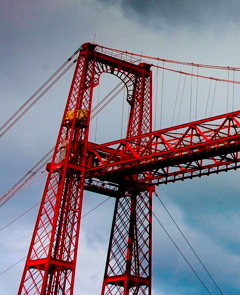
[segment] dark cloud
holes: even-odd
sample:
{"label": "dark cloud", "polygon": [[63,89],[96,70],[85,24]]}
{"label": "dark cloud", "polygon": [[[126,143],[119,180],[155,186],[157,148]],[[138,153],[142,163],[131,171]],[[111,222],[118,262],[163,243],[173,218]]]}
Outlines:
{"label": "dark cloud", "polygon": [[[167,1],[163,0],[119,0],[118,2],[121,6],[124,13],[129,19],[136,18],[143,26],[151,24],[159,28],[169,26],[174,26],[175,28],[184,26],[201,30],[202,28],[206,29],[210,25],[214,24],[223,28],[226,24],[239,22],[239,18],[240,2],[233,0],[228,1],[220,0],[210,0],[212,1],[204,0],[200,1],[194,0],[171,0]],[[100,2],[104,2],[108,4],[113,3],[108,0],[99,0]]]}

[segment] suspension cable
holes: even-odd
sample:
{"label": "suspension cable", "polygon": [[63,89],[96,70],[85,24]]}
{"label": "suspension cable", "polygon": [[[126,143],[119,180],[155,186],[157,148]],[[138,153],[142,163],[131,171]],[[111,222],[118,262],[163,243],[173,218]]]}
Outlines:
{"label": "suspension cable", "polygon": [[57,76],[57,75],[72,59],[79,51],[79,50],[80,49],[76,50],[74,54],[57,70],[41,87],[24,103],[8,120],[0,127],[0,131],[2,131],[3,128],[7,126],[6,125],[10,123],[10,121],[14,119],[15,116],[19,114],[19,113],[27,104],[31,102],[34,97],[39,93],[40,93],[42,89],[48,85],[53,78]]}
{"label": "suspension cable", "polygon": [[212,80],[210,80],[209,85],[208,95],[207,98],[207,102],[205,110],[205,115],[204,115],[206,118],[208,106],[210,97],[211,88]]}
{"label": "suspension cable", "polygon": [[[36,173],[37,173],[50,161],[55,147],[54,147],[38,161],[38,163],[33,166],[16,184],[9,190],[0,197],[0,208],[12,197],[19,191],[24,187],[24,185],[32,179]],[[118,89],[122,84],[122,82],[121,82],[105,96],[93,109],[93,115],[91,116],[91,120],[104,108],[124,89],[125,89],[125,85],[119,89]],[[116,94],[114,92],[117,90]],[[104,104],[102,103],[105,102]],[[100,108],[98,107],[101,106]]]}
{"label": "suspension cable", "polygon": [[[159,70],[157,67],[155,75],[154,84],[153,88],[155,88],[156,89],[155,94],[156,92],[155,99],[155,104],[154,119],[154,130],[156,130],[157,119],[157,115],[158,101],[158,78]],[[158,66],[158,63],[157,64]]]}
{"label": "suspension cable", "polygon": [[161,84],[162,82],[161,88],[162,86],[161,93],[161,99],[160,114],[160,129],[162,128],[163,114],[163,105],[164,89],[164,72],[165,66],[164,68],[164,63],[163,61],[163,65],[162,67],[158,67],[158,68],[162,68],[162,79]]}
{"label": "suspension cable", "polygon": [[183,86],[181,98],[179,109],[177,121],[177,124],[179,124],[180,115],[181,113],[182,105],[184,94],[185,89],[186,79],[187,76],[185,74],[184,79]]}
{"label": "suspension cable", "polygon": [[240,81],[239,81],[232,79],[234,80],[225,79],[209,76],[202,75],[190,73],[188,72],[177,70],[176,70],[169,68],[158,66],[156,65],[152,65],[152,66],[157,68],[164,69],[171,72],[185,74],[183,75],[197,77],[210,80],[214,80],[222,82],[230,83],[235,84],[240,84]]}
{"label": "suspension cable", "polygon": [[199,76],[198,78],[199,72],[199,67],[197,67],[197,75],[196,80],[197,78],[196,85],[196,97],[195,112],[195,122],[197,120],[197,116],[198,104],[198,82]]}
{"label": "suspension cable", "polygon": [[0,273],[0,275],[4,274],[5,273],[12,268],[18,264],[22,261],[28,257],[26,256],[22,258],[18,261],[6,269]]}
{"label": "suspension cable", "polygon": [[[95,134],[94,139],[96,143],[97,141],[97,136],[98,122],[98,116],[96,116],[95,127],[95,132],[94,136]],[[98,89],[97,102],[97,106],[100,105],[99,104],[100,94],[100,89],[101,85],[100,83]],[[97,107],[98,108],[96,110],[99,108]]]}
{"label": "suspension cable", "polygon": [[211,294],[207,287],[197,273],[187,259],[184,255],[183,253],[172,238],[163,225],[157,217],[153,211],[152,212],[152,213],[155,218],[166,234],[180,254],[191,269],[195,275],[201,283],[205,289],[208,293],[208,294],[212,295]]}
{"label": "suspension cable", "polygon": [[203,263],[200,258],[197,254],[195,250],[193,248],[188,240],[178,225],[168,210],[163,202],[160,198],[158,194],[155,191],[155,194],[157,198],[169,216],[186,242],[198,260],[204,269],[207,273],[210,278],[221,294],[223,295],[222,291],[221,290],[214,279],[213,278],[209,272],[206,267]]}
{"label": "suspension cable", "polygon": [[194,269],[193,267],[187,259],[183,253],[177,245],[176,243],[170,235],[166,229],[160,221],[156,215],[151,208],[149,208],[149,206],[143,197],[142,196],[142,200],[145,205],[150,211],[164,231],[175,247],[183,258],[195,275],[201,283],[205,289],[208,293],[208,294],[212,295],[209,290],[200,277]]}
{"label": "suspension cable", "polygon": [[123,90],[123,94],[122,109],[121,124],[121,138],[123,138],[123,131],[124,121],[124,117],[125,103],[124,105],[125,101],[125,87]]}
{"label": "suspension cable", "polygon": [[[121,82],[113,89],[116,90],[118,91],[116,93],[111,96],[113,97],[110,97],[109,99],[110,94],[110,93],[103,99],[101,100],[98,106],[95,106],[92,111],[94,112],[96,109],[96,111],[91,117],[92,120],[95,116],[97,116],[99,112],[103,110],[119,93],[125,89],[125,86],[123,86],[119,89],[118,90],[116,89],[123,83]],[[100,105],[107,99],[105,98],[109,98],[104,104],[99,108],[99,105]],[[111,95],[113,91],[112,89],[111,93]]]}
{"label": "suspension cable", "polygon": [[[34,178],[38,176],[39,176],[39,172],[38,174],[34,174],[31,176],[27,178],[28,179],[24,181],[19,187],[17,186],[13,192],[4,199],[4,197],[1,197],[2,203],[0,206],[0,208],[14,195],[20,191],[26,188],[27,187],[28,187],[34,183],[40,180],[46,176],[46,174],[44,174],[40,177],[34,180],[32,179]],[[47,170],[43,170],[43,171],[40,172],[42,173],[47,172],[45,171]]]}
{"label": "suspension cable", "polygon": [[39,202],[33,206],[26,211],[21,214],[10,222],[1,228],[0,229],[1,232],[3,230],[19,219],[35,208],[41,203]]}
{"label": "suspension cable", "polygon": [[[233,82],[233,91],[232,106],[232,111],[234,111],[235,106],[234,102],[235,98],[235,94],[234,96],[235,92],[234,89],[235,91],[235,86],[234,88],[235,84]],[[233,68],[233,81],[235,81],[235,71]]]}
{"label": "suspension cable", "polygon": [[49,162],[52,156],[52,151],[53,153],[54,148],[53,148],[41,158],[25,175],[9,190],[0,197],[0,208],[14,195],[23,188],[26,183],[33,179],[34,176]]}
{"label": "suspension cable", "polygon": [[53,85],[65,75],[77,60],[77,59],[73,60],[70,64],[70,62],[73,58],[79,51],[79,49],[57,70],[33,95],[11,116],[0,128],[0,131],[4,131],[0,134],[0,138],[20,120],[23,116],[25,114],[36,104],[45,93],[51,89]]}
{"label": "suspension cable", "polygon": [[177,103],[179,94],[179,91],[181,79],[181,75],[180,73],[179,78],[177,90],[175,101],[174,106],[173,114],[172,119],[171,126],[173,126],[174,119],[176,110]]}
{"label": "suspension cable", "polygon": [[[39,202],[32,207],[23,213],[12,221],[2,228],[0,230],[1,231],[7,227],[20,218],[33,209],[38,205],[41,203]],[[82,216],[81,219],[82,219],[91,213],[102,205],[110,199],[112,197],[108,197],[93,208]],[[15,266],[22,261],[28,257],[26,256],[25,256],[15,263],[0,273],[0,275],[2,275]]]}
{"label": "suspension cable", "polygon": [[154,60],[158,61],[162,61],[162,62],[175,64],[187,66],[193,66],[198,67],[215,69],[228,70],[240,71],[240,68],[238,67],[221,66],[215,65],[200,64],[196,63],[185,62],[173,60],[165,59],[157,57],[155,57],[139,54],[126,51],[124,51],[103,46],[99,46],[99,47],[116,52],[123,53],[127,55],[129,55],[139,57],[141,58]]}
{"label": "suspension cable", "polygon": [[210,116],[212,116],[214,103],[215,101],[216,93],[217,81],[215,81],[215,84],[213,97],[211,109],[211,113]]}
{"label": "suspension cable", "polygon": [[[193,75],[191,75],[191,80],[190,95],[190,106],[189,104],[190,111],[189,118],[189,122],[191,122],[192,118],[192,98],[193,94],[192,96],[193,90]],[[191,69],[191,74],[193,74],[193,65]]]}
{"label": "suspension cable", "polygon": [[[229,101],[229,83],[227,83],[227,111],[228,113]],[[229,81],[229,70],[228,68],[228,73],[227,78]]]}

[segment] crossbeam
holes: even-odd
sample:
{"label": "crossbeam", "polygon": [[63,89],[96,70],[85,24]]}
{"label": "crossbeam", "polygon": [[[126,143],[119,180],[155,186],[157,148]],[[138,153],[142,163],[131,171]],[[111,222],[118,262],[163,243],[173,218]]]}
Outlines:
{"label": "crossbeam", "polygon": [[88,157],[86,173],[86,179],[97,179],[114,183],[129,181],[134,174],[142,172],[142,177],[137,181],[149,185],[153,185],[177,181],[186,179],[239,168],[240,166],[240,111],[234,112],[197,121],[161,130],[130,138],[123,139],[99,145],[95,145],[91,144],[88,149]]}

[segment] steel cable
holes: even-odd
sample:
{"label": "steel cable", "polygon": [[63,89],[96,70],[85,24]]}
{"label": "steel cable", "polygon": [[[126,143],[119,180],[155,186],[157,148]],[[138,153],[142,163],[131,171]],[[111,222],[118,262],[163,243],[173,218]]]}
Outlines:
{"label": "steel cable", "polygon": [[0,208],[14,195],[28,182],[48,163],[50,161],[54,148],[53,148],[41,158],[25,175],[9,190],[0,197]]}
{"label": "steel cable", "polygon": [[33,100],[48,84],[60,73],[73,58],[77,55],[80,50],[80,48],[79,48],[71,55],[73,56],[69,57],[67,61],[63,63],[63,64],[40,88],[24,103],[9,119],[0,127],[0,131],[2,131],[17,115]]}
{"label": "steel cable", "polygon": [[160,221],[156,215],[153,211],[153,210],[149,208],[149,206],[142,196],[142,200],[146,207],[150,209],[149,210],[155,218],[160,226],[161,226],[164,231],[175,247],[183,258],[195,275],[201,283],[207,292],[211,295],[211,293],[200,277],[194,269],[193,267],[187,259],[183,253],[177,245],[176,243],[170,235],[166,229]]}
{"label": "steel cable", "polygon": [[[6,127],[4,131],[0,134],[0,138],[8,132],[23,116],[24,115],[33,107],[46,92],[50,90],[53,85],[71,68],[76,61],[75,59],[68,67],[53,80],[46,89],[44,89],[42,93],[38,95],[35,99],[24,111],[22,111],[22,107],[6,122],[9,122],[11,124],[6,124],[2,125]],[[29,99],[28,102],[29,104],[35,96],[34,94],[33,98]],[[18,116],[15,120],[14,118],[18,115]],[[20,113],[21,111],[23,112],[22,113]],[[0,128],[4,129],[3,127]]]}
{"label": "steel cable", "polygon": [[155,57],[139,54],[126,51],[124,51],[103,46],[98,46],[101,48],[124,54],[132,57],[133,56],[140,57],[141,59],[144,58],[153,60],[160,61],[167,63],[177,64],[187,66],[193,66],[197,67],[214,69],[227,70],[240,71],[240,68],[238,67],[221,66],[215,65],[200,64],[187,62],[178,61],[174,60],[164,59],[163,58]]}
{"label": "steel cable", "polygon": [[172,238],[167,231],[163,225],[157,217],[153,211],[152,213],[153,215],[159,224],[167,235],[168,237],[176,248],[185,261],[191,269],[195,275],[201,283],[205,289],[208,293],[209,294],[211,295],[211,293],[207,287],[197,273],[187,259],[183,253]]}
{"label": "steel cable", "polygon": [[[34,177],[35,174],[37,173],[50,161],[55,147],[54,147],[40,159],[37,164],[34,165],[17,183],[9,190],[0,197],[0,208],[12,197],[19,191],[20,191],[23,186]],[[125,90],[125,86],[124,86],[119,89],[117,89],[121,86],[122,82],[121,82],[109,92],[99,103],[99,104],[94,107],[92,111],[94,112],[91,118],[91,120],[98,115],[98,113],[108,105],[124,88]],[[116,94],[113,92],[117,90]],[[100,108],[98,107],[101,106]]]}
{"label": "steel cable", "polygon": [[[6,228],[14,222],[29,212],[33,209],[38,205],[41,203],[39,202],[32,207],[26,211],[16,218],[11,222],[6,225],[2,228],[0,230],[1,231]],[[109,197],[103,201],[101,202],[89,211],[82,216],[81,219],[82,219],[91,213],[106,202],[111,198]],[[0,275],[2,275],[15,266],[23,260],[27,258],[27,256],[25,256],[15,263],[0,273]]]}
{"label": "steel cable", "polygon": [[221,290],[214,279],[213,278],[209,272],[206,267],[203,263],[200,258],[197,254],[195,250],[193,248],[188,240],[178,225],[168,210],[165,205],[156,192],[155,193],[155,194],[157,198],[162,205],[165,210],[182,236],[194,254],[206,272],[216,287],[222,295],[223,295],[222,291]]}

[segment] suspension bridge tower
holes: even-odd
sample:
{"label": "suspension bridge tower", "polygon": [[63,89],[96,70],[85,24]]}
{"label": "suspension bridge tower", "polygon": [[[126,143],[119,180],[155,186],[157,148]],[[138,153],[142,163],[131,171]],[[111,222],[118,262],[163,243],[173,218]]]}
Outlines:
{"label": "suspension bridge tower", "polygon": [[[98,85],[100,76],[103,72],[115,75],[125,84],[127,91],[127,100],[130,105],[130,113],[127,131],[127,138],[136,138],[129,143],[129,148],[139,150],[146,145],[146,140],[138,137],[152,131],[152,79],[150,65],[143,63],[137,65],[104,53],[99,50],[97,45],[86,43],[81,47],[69,95],[63,117],[52,161],[46,166],[49,172],[38,215],[18,294],[73,294],[75,272],[83,195],[85,189],[111,196],[116,199],[105,272],[103,281],[102,294],[151,294],[152,220],[152,188],[144,182],[137,181],[143,178],[143,172],[137,170],[132,173],[120,174],[110,178],[108,174],[99,176],[86,173],[86,169],[95,165],[97,160],[103,161],[87,152],[89,147],[98,145],[89,142],[89,129],[93,92],[94,87]],[[120,158],[117,150],[107,161],[112,163]],[[106,160],[109,151],[102,148],[101,154]],[[129,155],[123,149],[120,154],[127,160]]]}
{"label": "suspension bridge tower", "polygon": [[[101,295],[151,295],[152,241],[152,195],[155,185],[164,184],[240,168],[240,110],[152,132],[152,73],[150,64],[130,62],[122,52],[117,50],[112,51],[104,47],[89,43],[84,43],[80,50],[52,161],[47,166],[48,176],[21,282],[18,295],[30,294],[51,295],[61,294],[73,295],[83,195],[84,189],[115,198],[115,205]],[[92,106],[93,90],[98,85],[101,73],[108,73],[116,76],[124,83],[126,90],[126,99],[130,106],[130,110],[126,138],[103,144],[89,142],[89,131]],[[236,82],[214,78],[216,82],[221,81],[234,83]],[[198,77],[212,79],[212,77],[194,75]]]}

